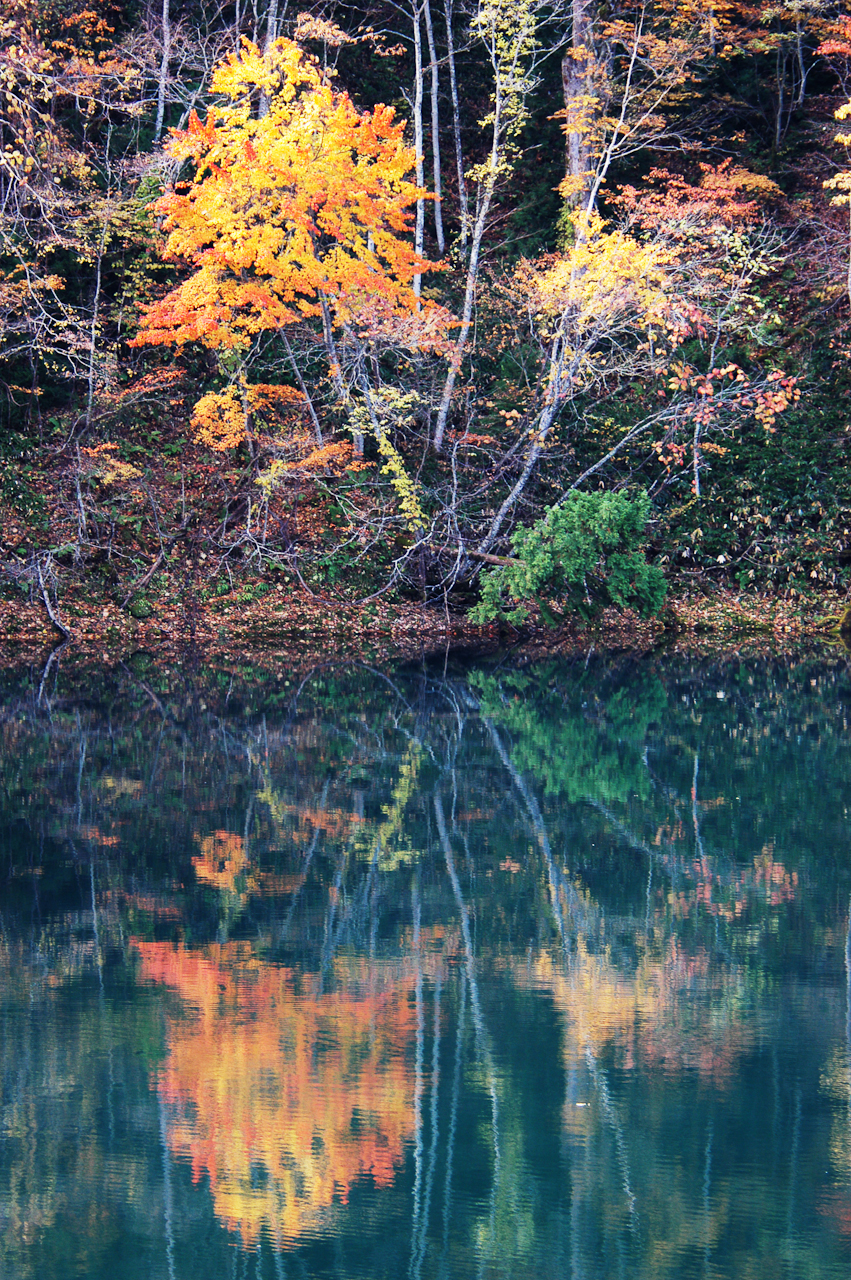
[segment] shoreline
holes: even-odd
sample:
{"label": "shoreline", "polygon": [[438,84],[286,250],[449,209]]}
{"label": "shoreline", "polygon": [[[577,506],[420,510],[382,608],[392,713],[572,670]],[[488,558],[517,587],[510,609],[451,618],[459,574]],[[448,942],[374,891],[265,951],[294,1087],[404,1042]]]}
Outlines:
{"label": "shoreline", "polygon": [[534,620],[520,628],[503,624],[474,625],[464,616],[420,604],[354,606],[295,594],[284,601],[274,599],[162,605],[145,618],[137,618],[109,602],[63,605],[61,617],[67,636],[50,620],[42,603],[0,601],[0,667],[46,658],[59,647],[108,664],[139,652],[177,658],[192,652],[209,661],[247,654],[316,654],[341,660],[365,653],[403,661],[430,653],[511,650],[527,657],[602,651],[641,652],[664,647],[701,651],[743,647],[775,652],[814,642],[851,649],[851,637],[839,633],[838,623],[847,605],[839,595],[794,600],[717,590],[710,595],[687,592],[670,596],[659,618],[643,619],[632,613],[608,610],[590,625],[573,618],[553,630]]}

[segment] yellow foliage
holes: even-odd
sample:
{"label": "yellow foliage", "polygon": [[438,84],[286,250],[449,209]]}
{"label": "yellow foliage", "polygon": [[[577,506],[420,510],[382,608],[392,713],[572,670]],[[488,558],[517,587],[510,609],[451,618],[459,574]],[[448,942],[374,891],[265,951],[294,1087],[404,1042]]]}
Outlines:
{"label": "yellow foliage", "polygon": [[[825,189],[832,190],[838,193],[831,197],[831,203],[838,206],[847,205],[851,202],[851,172],[846,171],[838,174],[824,182]],[[844,120],[851,117],[851,101],[839,107],[834,114],[835,119]],[[851,134],[841,132],[834,136],[834,141],[846,147],[851,147]]]}
{"label": "yellow foliage", "polygon": [[231,385],[222,391],[205,394],[197,403],[191,419],[198,441],[218,452],[224,452],[237,446],[245,440],[247,423],[245,407],[238,387]]}
{"label": "yellow foliage", "polygon": [[114,456],[119,446],[112,442],[106,442],[95,446],[80,449],[82,474],[95,478],[105,485],[119,484],[133,486],[142,476],[140,469]]}
{"label": "yellow foliage", "polygon": [[[266,54],[247,41],[214,70],[211,88],[231,101],[226,106],[211,110],[204,123],[193,112],[187,130],[173,132],[167,148],[174,159],[195,162],[195,181],[173,189],[158,204],[168,236],[166,254],[192,263],[193,275],[148,310],[137,343],[183,343],[197,340],[214,349],[240,346],[259,332],[277,329],[319,314],[324,296],[340,323],[357,322],[361,306],[380,300],[391,312],[410,313],[417,309],[410,281],[429,266],[407,243],[411,209],[423,192],[406,177],[415,166],[415,153],[403,142],[403,124],[394,122],[393,110],[382,105],[362,115],[347,97],[323,82],[318,66],[291,41],[279,39]],[[258,118],[254,105],[258,91],[268,98],[268,111]]]}
{"label": "yellow foliage", "polygon": [[531,311],[535,314],[544,340],[559,337],[562,354],[559,362],[551,367],[551,377],[566,393],[566,384],[577,386],[592,379],[605,369],[610,350],[619,346],[625,337],[631,346],[636,335],[657,346],[666,337],[671,300],[669,273],[670,254],[657,244],[638,241],[622,230],[611,231],[597,214],[574,216],[575,242],[564,253],[536,263],[522,262],[514,278]]}
{"label": "yellow foliage", "polygon": [[575,244],[559,257],[546,262],[543,268],[525,262],[520,269],[535,310],[544,317],[571,312],[578,327],[607,316],[612,318],[625,311],[639,315],[648,323],[660,320],[667,303],[665,268],[670,256],[656,245],[639,242],[621,230],[608,231],[606,222],[596,213],[574,218],[577,233]]}

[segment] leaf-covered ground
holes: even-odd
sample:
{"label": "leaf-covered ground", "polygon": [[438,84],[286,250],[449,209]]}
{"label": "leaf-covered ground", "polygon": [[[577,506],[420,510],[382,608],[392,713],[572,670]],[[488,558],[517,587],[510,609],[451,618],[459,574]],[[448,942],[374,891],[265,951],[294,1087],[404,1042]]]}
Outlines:
{"label": "leaf-covered ground", "polygon": [[[267,660],[290,660],[300,666],[329,658],[404,661],[447,650],[492,651],[509,648],[529,657],[594,649],[646,651],[664,645],[686,650],[730,647],[773,651],[815,641],[840,645],[838,623],[844,608],[839,597],[822,597],[801,602],[719,591],[711,595],[683,595],[668,602],[661,618],[648,620],[629,613],[607,612],[594,627],[568,623],[555,630],[533,621],[524,628],[472,625],[465,617],[416,605],[384,605],[378,602],[368,611],[294,592],[248,601],[217,599],[214,605],[163,603],[147,618],[137,618],[113,604],[88,604],[80,600],[63,608],[62,620],[71,633],[68,650],[111,664],[141,650],[173,660],[194,652],[222,662],[249,655]],[[0,601],[0,666],[40,660],[66,640],[51,622],[41,602]]]}

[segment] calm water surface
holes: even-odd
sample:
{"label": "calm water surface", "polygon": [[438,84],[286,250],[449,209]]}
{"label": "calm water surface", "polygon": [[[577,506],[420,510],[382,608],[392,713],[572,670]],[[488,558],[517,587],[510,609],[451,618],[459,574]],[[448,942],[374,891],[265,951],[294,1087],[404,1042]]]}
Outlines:
{"label": "calm water surface", "polygon": [[842,1278],[851,1272],[851,1017],[849,970],[851,676],[846,658],[790,661],[658,659],[396,670],[326,668],[274,674],[166,670],[145,659],[112,672],[50,671],[3,677],[0,719],[0,1277],[143,1280],[329,1278],[650,1280]]}

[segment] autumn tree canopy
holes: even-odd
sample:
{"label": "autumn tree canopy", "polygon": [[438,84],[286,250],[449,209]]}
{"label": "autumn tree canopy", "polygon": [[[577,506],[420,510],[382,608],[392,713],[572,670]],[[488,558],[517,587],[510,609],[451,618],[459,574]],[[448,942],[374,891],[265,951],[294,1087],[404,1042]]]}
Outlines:
{"label": "autumn tree canopy", "polygon": [[259,334],[274,333],[318,316],[324,322],[326,347],[333,377],[339,377],[332,331],[334,326],[364,326],[413,313],[418,308],[411,281],[429,265],[410,242],[411,210],[423,193],[409,178],[416,159],[391,108],[380,105],[368,112],[359,111],[346,93],[335,90],[314,61],[289,39],[279,39],[264,53],[247,41],[216,68],[210,87],[226,104],[212,107],[203,122],[193,110],[186,130],[174,130],[166,149],[174,161],[194,164],[192,180],[176,182],[156,206],[167,234],[166,255],[189,265],[193,273],[147,310],[137,342],[177,345],[196,341],[211,349],[246,354]]}

